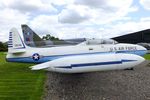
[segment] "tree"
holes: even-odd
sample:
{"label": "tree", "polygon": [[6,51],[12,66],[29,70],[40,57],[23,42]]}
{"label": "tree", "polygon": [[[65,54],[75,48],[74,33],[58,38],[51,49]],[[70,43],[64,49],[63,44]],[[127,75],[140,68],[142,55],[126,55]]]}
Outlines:
{"label": "tree", "polygon": [[0,42],[0,51],[7,51],[7,43],[4,43]]}

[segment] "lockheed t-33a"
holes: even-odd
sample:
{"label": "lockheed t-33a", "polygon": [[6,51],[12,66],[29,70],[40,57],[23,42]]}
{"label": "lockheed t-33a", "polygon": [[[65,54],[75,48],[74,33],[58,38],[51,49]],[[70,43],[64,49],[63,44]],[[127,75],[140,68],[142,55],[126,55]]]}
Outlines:
{"label": "lockheed t-33a", "polygon": [[[99,71],[116,70],[132,68],[137,65],[141,63],[145,60],[142,56],[147,52],[146,48],[143,47],[138,45],[132,44],[118,43],[112,40],[98,39],[88,39],[85,41],[76,45],[59,46],[43,47],[31,47],[26,45],[20,36],[17,30],[18,29],[12,28],[9,34],[8,51],[6,59],[9,62],[13,62],[32,63],[36,63],[38,64],[30,67],[33,70],[39,70],[44,69],[49,71],[65,73],[79,73],[88,72]],[[23,25],[24,29],[28,29],[29,28],[27,25]],[[29,32],[32,32],[32,30],[28,31],[29,30],[26,30],[22,32],[27,32],[30,34]],[[23,34],[27,34],[27,33],[23,33]]]}

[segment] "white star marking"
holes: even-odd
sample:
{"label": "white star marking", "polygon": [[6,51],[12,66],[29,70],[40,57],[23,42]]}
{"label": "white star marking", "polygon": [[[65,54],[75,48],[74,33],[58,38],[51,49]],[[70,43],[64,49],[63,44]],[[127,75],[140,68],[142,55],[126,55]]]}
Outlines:
{"label": "white star marking", "polygon": [[35,59],[39,59],[39,56],[38,55],[34,55],[33,58]]}

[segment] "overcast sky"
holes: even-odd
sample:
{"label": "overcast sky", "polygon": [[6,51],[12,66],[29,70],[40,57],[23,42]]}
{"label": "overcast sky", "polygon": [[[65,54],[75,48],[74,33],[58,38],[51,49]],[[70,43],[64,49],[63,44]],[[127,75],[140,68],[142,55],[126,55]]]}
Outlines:
{"label": "overcast sky", "polygon": [[47,33],[51,33],[55,36],[63,39],[74,38],[108,38],[112,37],[142,30],[150,28],[150,0],[0,0],[0,41],[7,41],[9,31],[12,27],[16,27],[19,31],[21,35],[21,24],[27,24],[41,36]]}

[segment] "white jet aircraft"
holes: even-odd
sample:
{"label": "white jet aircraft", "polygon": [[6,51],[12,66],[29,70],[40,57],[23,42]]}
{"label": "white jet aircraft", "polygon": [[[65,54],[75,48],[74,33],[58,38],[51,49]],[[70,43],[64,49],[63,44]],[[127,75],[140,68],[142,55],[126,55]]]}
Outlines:
{"label": "white jet aircraft", "polygon": [[39,47],[31,47],[27,46],[21,38],[17,30],[18,29],[12,28],[9,34],[8,51],[6,59],[9,62],[18,62],[35,63],[39,63],[36,65],[31,67],[32,70],[39,70],[44,69],[50,71],[65,73],[79,73],[96,71],[115,70],[132,68],[137,65],[143,62],[145,60],[142,56],[148,51],[143,47],[138,45],[131,44],[128,44],[112,42],[107,42],[103,40],[100,41],[91,39],[81,43],[77,45],[66,46],[50,47],[43,48]]}

